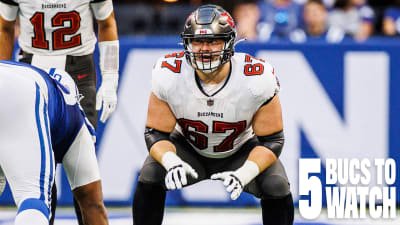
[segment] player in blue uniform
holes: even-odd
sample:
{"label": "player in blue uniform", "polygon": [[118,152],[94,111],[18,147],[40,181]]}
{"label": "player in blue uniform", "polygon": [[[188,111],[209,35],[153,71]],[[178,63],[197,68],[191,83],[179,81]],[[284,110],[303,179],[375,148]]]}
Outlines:
{"label": "player in blue uniform", "polygon": [[14,224],[48,224],[50,215],[51,187],[54,182],[54,170],[56,162],[62,163],[70,184],[72,191],[82,210],[85,224],[108,224],[107,216],[103,201],[99,171],[96,159],[94,143],[94,131],[87,119],[79,104],[79,94],[75,84],[70,76],[64,71],[50,69],[48,74],[44,71],[26,64],[6,61],[0,61],[0,97],[6,101],[0,112],[0,167],[9,183],[16,204],[19,209]]}
{"label": "player in blue uniform", "polygon": [[400,34],[400,0],[395,0],[393,5],[387,8],[384,13],[382,28],[383,33],[388,36],[395,36],[395,35],[399,36]]}

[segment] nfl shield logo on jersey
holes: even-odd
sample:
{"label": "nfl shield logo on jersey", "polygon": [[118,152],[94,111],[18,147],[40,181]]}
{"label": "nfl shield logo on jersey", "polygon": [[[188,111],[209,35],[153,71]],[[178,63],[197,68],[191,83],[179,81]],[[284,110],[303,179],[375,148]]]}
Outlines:
{"label": "nfl shield logo on jersey", "polygon": [[208,107],[209,106],[213,106],[214,104],[214,100],[212,99],[208,99],[207,102]]}

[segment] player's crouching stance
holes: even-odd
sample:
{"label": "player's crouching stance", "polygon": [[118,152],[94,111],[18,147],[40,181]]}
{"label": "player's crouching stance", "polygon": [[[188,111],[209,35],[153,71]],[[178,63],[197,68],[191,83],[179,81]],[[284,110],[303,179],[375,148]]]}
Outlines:
{"label": "player's crouching stance", "polygon": [[144,162],[136,189],[133,202],[133,220],[135,225],[158,225],[162,223],[166,191],[180,188],[207,179],[222,180],[232,199],[237,199],[243,190],[260,198],[264,224],[281,225],[292,224],[294,215],[293,202],[289,187],[289,183],[282,164],[278,158],[284,142],[281,109],[278,95],[279,87],[272,67],[264,61],[243,53],[234,53],[234,45],[236,34],[234,22],[229,14],[219,6],[206,5],[199,8],[188,17],[182,37],[186,52],[170,54],[160,59],[153,70],[152,91],[150,98],[146,126],[145,138],[150,154]]}
{"label": "player's crouching stance", "polygon": [[16,204],[19,209],[14,224],[49,225],[51,187],[54,181],[54,170],[56,162],[62,162],[75,198],[77,199],[82,210],[85,224],[102,225],[108,224],[107,214],[104,206],[99,172],[95,152],[93,137],[93,129],[88,122],[78,102],[79,96],[75,84],[70,76],[64,72],[52,69],[48,74],[43,71],[26,64],[3,61],[0,61],[0,98],[6,101],[0,109],[0,165],[9,183]]}

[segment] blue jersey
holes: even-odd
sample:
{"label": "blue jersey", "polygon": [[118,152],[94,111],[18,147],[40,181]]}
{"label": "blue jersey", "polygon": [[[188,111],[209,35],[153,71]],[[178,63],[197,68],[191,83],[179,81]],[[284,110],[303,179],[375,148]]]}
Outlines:
{"label": "blue jersey", "polygon": [[265,23],[271,25],[272,36],[283,37],[289,37],[290,33],[300,27],[301,19],[301,13],[302,7],[294,2],[291,3],[285,6],[277,6],[269,1],[261,1],[258,3],[258,7],[261,13],[261,18],[260,16],[259,24]]}
{"label": "blue jersey", "polygon": [[[53,69],[50,69],[49,73],[25,63],[21,63],[8,61],[0,61],[0,63],[8,64],[30,68],[33,73],[39,74],[46,84],[48,91],[48,113],[51,138],[51,143],[57,163],[61,162],[65,154],[73,142],[82,126],[86,124],[91,134],[95,135],[93,127],[91,126],[79,104],[79,94],[75,84],[70,76],[66,72]],[[31,74],[27,74],[28,77]]]}
{"label": "blue jersey", "polygon": [[386,9],[384,17],[387,18],[391,18],[394,22],[396,30],[396,34],[399,35],[400,33],[400,8],[398,7],[391,7],[387,9]]}

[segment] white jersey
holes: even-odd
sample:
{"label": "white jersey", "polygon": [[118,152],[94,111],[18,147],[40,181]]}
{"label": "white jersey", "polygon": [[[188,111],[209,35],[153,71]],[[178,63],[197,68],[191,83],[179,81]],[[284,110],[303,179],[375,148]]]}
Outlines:
{"label": "white jersey", "polygon": [[258,109],[272,98],[280,89],[272,66],[264,61],[243,53],[236,53],[231,59],[231,71],[224,84],[216,93],[209,95],[202,89],[194,70],[184,57],[183,52],[165,56],[159,59],[153,70],[152,79],[152,92],[160,99],[168,103],[177,120],[176,130],[182,134],[200,155],[212,158],[223,158],[234,154],[250,138],[254,136],[252,125],[252,119]]}
{"label": "white jersey", "polygon": [[[18,14],[20,21],[20,35],[18,41],[21,48],[26,52],[39,55],[71,55],[75,56],[91,54],[94,50],[96,41],[97,41],[93,28],[93,13],[90,4],[96,2],[102,2],[106,0],[1,0],[1,10],[2,16],[6,18],[10,13],[12,7],[18,7],[19,11]],[[107,13],[112,13],[112,4],[110,8]]]}

